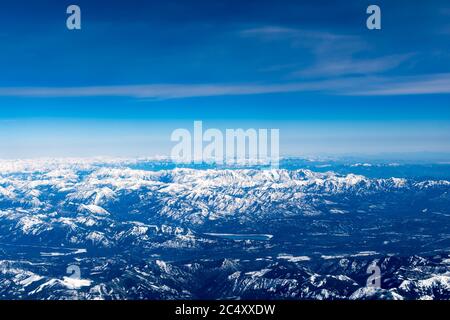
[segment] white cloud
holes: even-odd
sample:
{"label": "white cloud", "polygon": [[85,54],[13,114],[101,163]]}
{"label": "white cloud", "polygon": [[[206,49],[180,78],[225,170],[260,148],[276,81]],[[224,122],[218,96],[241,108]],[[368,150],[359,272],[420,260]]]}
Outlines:
{"label": "white cloud", "polygon": [[311,77],[332,76],[355,75],[362,75],[380,73],[395,68],[407,60],[412,55],[407,54],[405,55],[393,55],[370,59],[361,59],[357,60],[350,58],[343,60],[330,60],[293,73],[294,76]]}
{"label": "white cloud", "polygon": [[296,36],[299,32],[298,30],[294,29],[276,26],[267,26],[263,27],[243,30],[239,33],[243,36],[250,37],[265,37]]}
{"label": "white cloud", "polygon": [[307,81],[291,83],[265,84],[252,84],[248,83],[238,84],[164,84],[142,85],[108,86],[74,87],[21,87],[0,88],[0,96],[17,97],[51,98],[66,97],[92,97],[99,96],[145,98],[162,99],[176,99],[196,97],[267,94],[297,92],[321,92],[326,94],[345,95],[396,95],[419,94],[450,94],[450,73],[416,76],[376,77],[372,76],[339,78],[329,80]]}
{"label": "white cloud", "polygon": [[291,76],[298,77],[335,77],[349,75],[367,75],[380,73],[395,68],[413,56],[413,54],[403,54],[387,55],[379,57],[362,59],[355,56],[369,52],[372,46],[359,36],[333,33],[329,32],[295,29],[276,26],[265,26],[259,28],[247,29],[240,32],[241,36],[248,37],[252,37],[264,41],[285,41],[289,47],[288,50],[299,48],[306,49],[311,55],[313,62],[310,67],[304,69],[291,72]]}
{"label": "white cloud", "polygon": [[399,77],[388,80],[381,81],[370,86],[365,89],[357,90],[347,93],[350,95],[366,95],[370,96],[377,95],[412,95],[435,94],[450,94],[450,73],[440,74],[406,77]]}

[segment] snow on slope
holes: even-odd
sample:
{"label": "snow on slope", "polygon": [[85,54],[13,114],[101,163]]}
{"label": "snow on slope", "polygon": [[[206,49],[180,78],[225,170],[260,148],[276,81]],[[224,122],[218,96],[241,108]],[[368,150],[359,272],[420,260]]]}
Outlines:
{"label": "snow on slope", "polygon": [[[47,213],[45,217],[64,218],[67,212],[93,214],[89,217],[77,216],[77,223],[84,219],[87,226],[91,226],[110,215],[150,212],[157,212],[160,217],[196,225],[211,221],[239,216],[245,220],[258,219],[265,216],[319,215],[325,212],[347,214],[348,210],[331,205],[330,197],[342,194],[357,196],[381,192],[391,193],[400,190],[411,190],[416,191],[437,188],[450,188],[450,181],[422,181],[418,182],[399,178],[375,179],[353,174],[342,175],[331,172],[320,173],[305,169],[293,170],[278,169],[268,170],[246,169],[213,169],[203,170],[182,168],[155,171],[131,169],[129,166],[139,160],[109,159],[48,159],[46,160],[26,160],[14,161],[0,160],[0,200],[3,204],[4,216],[8,208],[17,214],[19,209],[34,215],[22,221],[21,226],[25,233],[31,227],[40,223],[35,216],[36,212]],[[59,220],[69,226],[71,222]],[[327,206],[326,210],[321,209],[320,205]]]}

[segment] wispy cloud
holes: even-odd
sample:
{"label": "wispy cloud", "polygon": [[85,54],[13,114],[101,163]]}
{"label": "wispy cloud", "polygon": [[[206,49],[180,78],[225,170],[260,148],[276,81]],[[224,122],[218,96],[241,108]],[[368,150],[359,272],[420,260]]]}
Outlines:
{"label": "wispy cloud", "polygon": [[295,29],[277,26],[265,26],[257,28],[247,29],[240,31],[240,34],[245,37],[258,37],[268,39],[273,39],[281,37],[291,37],[299,35],[299,31]]}
{"label": "wispy cloud", "polygon": [[254,38],[263,41],[288,41],[291,46],[294,47],[305,48],[318,55],[322,54],[335,55],[346,55],[355,53],[367,48],[367,44],[358,36],[338,34],[334,33],[314,30],[308,30],[289,28],[277,26],[263,26],[263,27],[241,30],[239,33],[241,37],[250,38]]}
{"label": "wispy cloud", "polygon": [[446,35],[450,35],[450,25],[448,25],[444,27],[440,30],[439,34]]}
{"label": "wispy cloud", "polygon": [[221,96],[234,95],[248,95],[304,91],[319,90],[324,86],[320,83],[312,83],[268,84],[169,84],[147,85],[105,86],[81,87],[48,87],[0,88],[0,96],[46,98],[71,97],[88,97],[99,96],[122,97],[166,99],[174,99],[196,97]]}
{"label": "wispy cloud", "polygon": [[240,36],[257,38],[262,41],[287,41],[290,47],[301,47],[309,51],[313,57],[314,61],[311,66],[300,70],[295,70],[289,74],[294,77],[334,77],[352,75],[372,75],[384,72],[395,68],[412,57],[413,53],[390,55],[371,58],[356,58],[357,55],[370,52],[370,44],[358,36],[332,33],[328,32],[295,29],[276,26],[265,26],[259,28],[247,29],[240,32]]}
{"label": "wispy cloud", "polygon": [[369,96],[378,95],[413,95],[436,94],[450,94],[450,73],[441,74],[406,77],[397,77],[392,79],[376,82],[370,85],[365,89],[357,90],[347,93],[350,95],[365,95]]}
{"label": "wispy cloud", "polygon": [[146,85],[111,86],[73,87],[48,87],[0,88],[0,97],[21,97],[44,98],[73,97],[91,97],[98,96],[144,98],[161,99],[177,99],[197,97],[228,96],[250,95],[284,93],[301,92],[318,92],[333,95],[405,95],[432,94],[450,94],[450,73],[403,77],[352,77],[315,81],[308,81],[292,83],[264,84],[168,84]]}
{"label": "wispy cloud", "polygon": [[450,16],[450,8],[443,8],[440,10],[441,14],[448,16]]}
{"label": "wispy cloud", "polygon": [[407,54],[403,55],[393,55],[371,59],[356,59],[348,58],[345,60],[329,60],[305,69],[293,73],[294,76],[309,77],[313,77],[332,76],[332,77],[348,75],[367,75],[381,73],[393,69],[410,58],[412,54]]}
{"label": "wispy cloud", "polygon": [[307,30],[277,26],[264,26],[260,27],[241,30],[240,33],[241,36],[250,37],[257,37],[261,39],[265,39],[272,40],[280,39],[288,37],[295,38],[318,40],[329,41],[357,39],[357,37],[346,35],[335,34],[328,32],[311,30]]}

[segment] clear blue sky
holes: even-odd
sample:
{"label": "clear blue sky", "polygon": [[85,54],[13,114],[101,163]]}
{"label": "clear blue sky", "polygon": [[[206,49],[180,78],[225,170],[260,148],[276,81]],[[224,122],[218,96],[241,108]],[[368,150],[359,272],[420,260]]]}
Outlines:
{"label": "clear blue sky", "polygon": [[[14,0],[1,2],[0,10],[0,157],[135,155],[166,154],[171,147],[170,132],[179,127],[192,127],[192,120],[203,120],[206,127],[234,128],[243,127],[280,128],[282,154],[414,152],[450,152],[450,4],[446,1],[211,1],[81,1]],[[366,9],[369,4],[378,4],[382,10],[382,31],[370,31],[365,27]],[[82,9],[82,31],[66,30],[66,7],[77,3]]]}

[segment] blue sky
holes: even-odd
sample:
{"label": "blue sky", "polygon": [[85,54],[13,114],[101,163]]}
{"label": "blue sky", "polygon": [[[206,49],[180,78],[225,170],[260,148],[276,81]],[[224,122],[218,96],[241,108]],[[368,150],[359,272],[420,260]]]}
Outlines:
{"label": "blue sky", "polygon": [[[450,5],[444,1],[413,2],[409,1],[180,1],[18,1],[3,1],[0,7],[0,157],[71,156],[121,155],[136,156],[168,153],[171,147],[170,132],[179,127],[191,128],[193,120],[203,120],[206,127],[233,128],[280,128],[281,153],[292,155],[324,153],[450,152]],[[80,5],[82,13],[82,31],[68,31],[65,25],[66,7],[71,4]],[[368,4],[378,4],[382,10],[382,30],[369,31],[365,25]]]}

